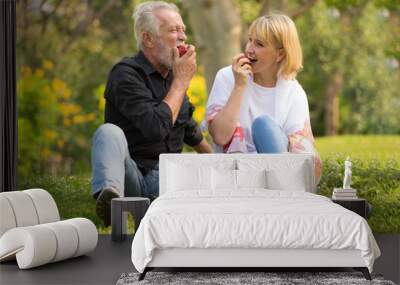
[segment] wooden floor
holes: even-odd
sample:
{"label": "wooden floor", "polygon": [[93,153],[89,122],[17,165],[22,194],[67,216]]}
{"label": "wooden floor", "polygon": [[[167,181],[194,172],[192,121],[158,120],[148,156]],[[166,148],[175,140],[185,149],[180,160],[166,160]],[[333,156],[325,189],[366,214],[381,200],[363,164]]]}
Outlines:
{"label": "wooden floor", "polygon": [[[106,235],[100,235],[98,245],[95,251],[87,255],[64,261],[28,270],[19,270],[15,261],[0,264],[0,285],[17,284],[115,284],[122,273],[134,271],[130,256],[132,237],[123,242],[119,243],[112,242],[110,236]],[[400,234],[394,235],[376,235],[376,239],[382,252],[382,256],[375,262],[374,272],[383,274],[385,278],[393,281],[399,285],[400,279]],[[306,271],[316,271],[311,269]]]}

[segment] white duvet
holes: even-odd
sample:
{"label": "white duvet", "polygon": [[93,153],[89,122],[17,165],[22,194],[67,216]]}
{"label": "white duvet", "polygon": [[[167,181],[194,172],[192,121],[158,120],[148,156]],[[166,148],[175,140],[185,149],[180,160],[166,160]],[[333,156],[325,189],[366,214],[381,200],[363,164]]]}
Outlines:
{"label": "white duvet", "polygon": [[283,248],[296,249],[359,249],[367,267],[371,273],[374,261],[381,254],[366,220],[354,213],[332,202],[328,198],[307,192],[252,189],[232,192],[219,190],[218,194],[194,191],[174,192],[165,194],[154,201],[141,222],[133,241],[132,248],[132,261],[136,269],[141,273],[152,258],[155,249],[176,248],[270,248],[279,249]]}

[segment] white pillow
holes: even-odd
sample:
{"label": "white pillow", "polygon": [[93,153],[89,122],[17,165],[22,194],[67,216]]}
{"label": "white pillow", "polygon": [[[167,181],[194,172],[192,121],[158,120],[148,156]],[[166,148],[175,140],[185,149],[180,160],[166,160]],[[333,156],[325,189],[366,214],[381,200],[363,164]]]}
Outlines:
{"label": "white pillow", "polygon": [[212,168],[212,189],[215,190],[236,190],[237,188],[236,174],[236,170],[224,169],[220,169]]}
{"label": "white pillow", "polygon": [[263,170],[236,170],[237,182],[237,186],[239,189],[242,188],[267,188],[267,180],[266,171],[265,169]]}
{"label": "white pillow", "polygon": [[288,171],[284,171],[276,169],[270,169],[266,171],[267,175],[267,189],[277,190],[300,191],[306,191],[306,188],[309,183],[308,183],[306,175],[306,171],[304,171],[304,164],[300,164],[292,168]]}
{"label": "white pillow", "polygon": [[197,166],[172,163],[171,161],[168,165],[168,170],[167,187],[168,191],[180,191],[200,189],[211,189],[211,166]]}

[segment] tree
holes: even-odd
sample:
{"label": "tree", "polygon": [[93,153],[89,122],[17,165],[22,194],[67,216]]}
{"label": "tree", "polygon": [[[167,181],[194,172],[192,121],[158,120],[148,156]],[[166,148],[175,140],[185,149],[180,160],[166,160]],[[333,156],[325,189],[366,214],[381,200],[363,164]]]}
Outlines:
{"label": "tree", "polygon": [[363,1],[355,1],[355,5],[344,1],[327,1],[320,2],[303,17],[296,22],[301,35],[305,59],[305,69],[300,74],[299,78],[308,93],[311,107],[314,112],[313,122],[318,134],[357,133],[398,133],[399,129],[394,122],[400,122],[395,118],[394,111],[399,103],[396,99],[395,83],[399,75],[399,69],[387,62],[398,62],[385,51],[391,45],[392,37],[390,30],[390,22],[384,9],[373,2]]}
{"label": "tree", "polygon": [[208,90],[210,89],[216,73],[222,67],[230,64],[233,57],[241,51],[241,24],[239,16],[239,12],[237,8],[231,0],[189,0],[183,2],[183,7],[188,11],[191,27],[193,31],[197,49],[200,55],[201,62],[205,69],[205,74]]}

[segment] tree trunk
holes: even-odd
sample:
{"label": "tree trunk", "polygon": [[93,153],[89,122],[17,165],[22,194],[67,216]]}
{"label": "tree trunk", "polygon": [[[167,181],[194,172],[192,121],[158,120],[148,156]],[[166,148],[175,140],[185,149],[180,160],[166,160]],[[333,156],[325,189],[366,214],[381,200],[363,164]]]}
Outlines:
{"label": "tree trunk", "polygon": [[183,2],[184,8],[189,12],[190,23],[195,39],[196,51],[199,53],[201,62],[205,69],[206,82],[208,92],[211,88],[217,71],[224,66],[230,65],[233,57],[241,51],[241,23],[239,13],[232,0],[186,0]]}
{"label": "tree trunk", "polygon": [[259,13],[259,16],[262,16],[267,15],[273,13],[285,13],[287,9],[287,0],[265,0],[263,1],[262,2],[262,6]]}
{"label": "tree trunk", "polygon": [[339,96],[342,90],[343,82],[343,75],[337,71],[333,73],[333,74],[328,83],[325,94],[325,113],[324,117],[325,125],[325,131],[326,135],[337,135],[338,131],[339,117]]}

